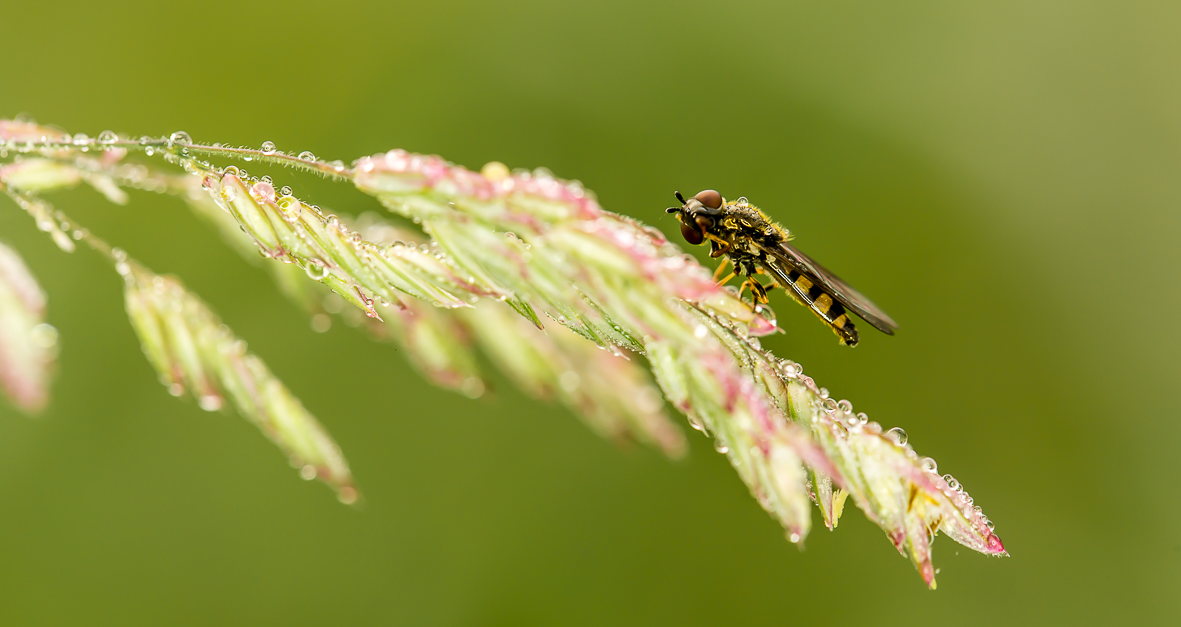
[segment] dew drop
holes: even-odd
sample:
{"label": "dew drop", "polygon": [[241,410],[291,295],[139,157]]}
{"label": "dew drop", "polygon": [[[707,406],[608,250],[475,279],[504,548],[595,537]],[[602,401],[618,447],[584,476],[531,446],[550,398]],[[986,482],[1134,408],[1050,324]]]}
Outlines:
{"label": "dew drop", "polygon": [[270,141],[265,141],[261,146],[261,150],[263,154],[269,156],[275,154],[276,150],[276,147],[274,143]]}
{"label": "dew drop", "polygon": [[99,143],[105,145],[109,145],[114,143],[119,140],[117,134],[112,131],[108,130],[103,130],[99,135],[97,139]]}
{"label": "dew drop", "polygon": [[172,146],[178,144],[191,144],[192,140],[189,134],[184,131],[176,131],[171,134],[169,138],[169,145]]}
{"label": "dew drop", "polygon": [[346,486],[341,488],[338,495],[338,499],[342,504],[350,505],[356,502],[358,498],[358,493],[356,489],[350,486]]}
{"label": "dew drop", "polygon": [[935,460],[929,457],[924,457],[921,462],[921,465],[924,471],[931,473],[937,473],[937,464]]}
{"label": "dew drop", "polygon": [[63,251],[68,253],[75,251],[76,245],[72,239],[62,231],[54,229],[51,233],[51,237],[55,244]]}
{"label": "dew drop", "polygon": [[280,191],[283,196],[291,196],[293,192],[292,188],[289,186],[283,186]]}
{"label": "dew drop", "polygon": [[725,454],[729,452],[729,448],[724,444],[720,442],[715,442],[715,450],[719,453]]}
{"label": "dew drop", "polygon": [[199,400],[198,403],[201,409],[211,412],[220,409],[222,405],[222,401],[221,397],[215,394],[209,394],[207,395],[202,395]]}
{"label": "dew drop", "polygon": [[329,274],[329,269],[317,260],[312,260],[305,265],[305,272],[309,278],[318,281],[323,280]]}
{"label": "dew drop", "polygon": [[41,323],[32,328],[30,332],[30,337],[34,344],[43,349],[50,349],[57,345],[58,339],[58,332],[56,328],[46,323]]}
{"label": "dew drop", "polygon": [[798,543],[800,541],[801,537],[799,533],[792,532],[789,536],[789,541],[794,544]]}
{"label": "dew drop", "polygon": [[263,175],[265,176],[261,177],[260,182],[265,183],[269,185],[273,185],[273,180],[270,176],[266,175]]}
{"label": "dew drop", "polygon": [[316,155],[309,151],[304,151],[299,153],[298,158],[302,160],[311,161],[316,161]]}
{"label": "dew drop", "polygon": [[904,446],[908,440],[908,436],[905,430],[899,427],[896,427],[889,430],[886,435],[898,446]]}
{"label": "dew drop", "polygon": [[954,491],[958,492],[962,490],[962,488],[957,481],[951,474],[946,474],[942,476],[944,480],[947,483],[949,488]]}
{"label": "dew drop", "polygon": [[736,205],[740,207],[746,207],[750,204],[746,197],[739,197],[736,202]]}
{"label": "dew drop", "polygon": [[986,527],[991,531],[995,530],[995,524],[990,520],[986,520],[985,523]]}
{"label": "dew drop", "polygon": [[841,400],[838,402],[838,406],[842,412],[847,413],[852,413],[853,408],[851,402],[847,400]]}
{"label": "dew drop", "polygon": [[474,399],[481,397],[485,392],[485,383],[478,377],[469,377],[462,382],[460,391],[463,395],[469,398]]}
{"label": "dew drop", "polygon": [[236,166],[230,165],[223,170],[223,174],[229,176],[239,176],[239,170]]}
{"label": "dew drop", "polygon": [[305,480],[309,481],[315,479],[317,475],[317,469],[312,465],[308,464],[301,467],[300,472],[300,477]]}
{"label": "dew drop", "polygon": [[89,144],[90,140],[88,136],[84,133],[79,133],[74,135],[72,141],[75,146],[85,146]]}
{"label": "dew drop", "polygon": [[330,316],[323,313],[312,315],[311,322],[312,331],[319,333],[325,333],[331,328],[332,320]]}

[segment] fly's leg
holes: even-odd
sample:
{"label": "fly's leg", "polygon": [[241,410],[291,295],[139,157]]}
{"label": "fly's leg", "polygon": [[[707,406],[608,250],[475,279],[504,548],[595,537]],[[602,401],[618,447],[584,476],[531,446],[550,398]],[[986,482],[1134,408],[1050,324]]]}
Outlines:
{"label": "fly's leg", "polygon": [[[718,266],[715,270],[713,277],[714,282],[718,282],[721,275],[730,262],[729,258],[725,258]],[[728,280],[733,277],[733,272],[732,275],[726,279]]]}
{"label": "fly's leg", "polygon": [[769,306],[769,301],[768,292],[776,288],[777,284],[773,283],[769,286],[764,286],[757,280],[753,276],[748,274],[740,290],[739,295],[740,300],[743,300],[742,296],[748,285],[751,291],[751,297],[750,308],[753,313],[759,313],[763,310],[765,305]]}

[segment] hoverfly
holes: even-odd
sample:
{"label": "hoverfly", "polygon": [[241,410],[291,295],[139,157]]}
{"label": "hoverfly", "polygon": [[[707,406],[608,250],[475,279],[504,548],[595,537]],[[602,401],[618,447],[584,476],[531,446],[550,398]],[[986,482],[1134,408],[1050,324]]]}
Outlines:
{"label": "hoverfly", "polygon": [[[752,293],[752,309],[768,303],[767,291],[778,285],[818,316],[838,337],[843,345],[855,346],[860,339],[850,316],[851,311],[885,334],[892,335],[899,326],[878,307],[835,275],[788,243],[792,235],[743,198],[727,203],[716,190],[704,190],[687,201],[679,192],[674,193],[682,206],[668,208],[666,212],[676,214],[681,223],[681,234],[690,244],[697,245],[709,240],[712,258],[726,256],[714,275],[716,280],[730,262],[735,270],[720,283],[725,283],[737,275],[746,277],[740,295],[748,286]],[[753,276],[757,274],[767,274],[774,280],[770,286],[764,286]]]}

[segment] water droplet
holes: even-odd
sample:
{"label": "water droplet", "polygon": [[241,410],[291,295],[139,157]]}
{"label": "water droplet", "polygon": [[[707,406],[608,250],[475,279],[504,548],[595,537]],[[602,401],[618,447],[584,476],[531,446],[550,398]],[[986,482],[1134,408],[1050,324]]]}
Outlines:
{"label": "water droplet", "polygon": [[329,273],[329,269],[318,260],[312,260],[305,265],[305,272],[309,278],[318,281],[323,280]]}
{"label": "water droplet", "polygon": [[261,152],[265,155],[269,156],[275,154],[276,150],[276,147],[274,143],[270,141],[264,141],[261,146]]}
{"label": "water droplet", "polygon": [[312,465],[308,464],[303,466],[300,470],[300,477],[305,480],[309,481],[315,479],[317,475],[317,469]]}
{"label": "water droplet", "polygon": [[50,349],[57,345],[58,339],[58,332],[54,326],[44,323],[42,323],[35,326],[30,332],[31,339],[35,345],[43,349]]}
{"label": "water droplet", "polygon": [[283,186],[280,191],[283,196],[291,196],[293,192],[292,188],[289,186]]}
{"label": "water droplet", "polygon": [[51,234],[51,238],[58,247],[65,252],[73,252],[77,248],[72,239],[62,231],[54,229]]}
{"label": "water droplet", "polygon": [[571,371],[566,371],[559,376],[559,386],[567,393],[573,393],[577,391],[581,384],[581,379],[577,372]]}
{"label": "water droplet", "polygon": [[183,385],[179,383],[173,383],[169,385],[168,390],[169,394],[175,397],[179,397],[183,395],[185,391],[185,389]]}
{"label": "water droplet", "polygon": [[995,524],[990,520],[986,520],[985,523],[986,527],[992,532],[995,528]]}
{"label": "water droplet", "polygon": [[852,405],[850,401],[846,400],[839,400],[838,405],[842,412],[847,413],[852,413]]}
{"label": "water droplet", "polygon": [[299,153],[298,158],[302,160],[311,161],[316,161],[316,155],[309,151],[303,151]]}
{"label": "water droplet", "polygon": [[200,396],[198,403],[201,409],[211,412],[220,409],[222,405],[222,398],[214,393]]}
{"label": "water droplet", "polygon": [[76,146],[85,146],[89,144],[90,140],[88,136],[84,133],[78,133],[73,136],[73,144]]}
{"label": "water droplet", "polygon": [[289,195],[286,195],[279,199],[277,203],[278,206],[283,213],[284,218],[291,221],[299,216],[301,205],[297,199]]}
{"label": "water droplet", "polygon": [[821,399],[827,399],[829,396],[829,391],[825,388],[820,388],[819,391],[819,395]]}
{"label": "water droplet", "polygon": [[104,130],[99,134],[98,139],[98,143],[105,145],[109,145],[114,143],[119,140],[117,134],[112,131],[108,130]]}
{"label": "water droplet", "polygon": [[749,205],[749,201],[745,196],[737,198],[736,205],[740,207],[745,207]]}
{"label": "water droplet", "polygon": [[266,175],[263,175],[265,176],[261,177],[260,182],[265,183],[269,185],[273,185],[273,180],[270,176]]}
{"label": "water droplet", "polygon": [[239,169],[235,166],[231,165],[224,168],[223,174],[229,176],[239,176]]}
{"label": "water droplet", "polygon": [[150,145],[145,147],[144,151],[147,156],[153,156],[155,153],[155,147]]}
{"label": "water droplet", "polygon": [[962,488],[958,482],[953,476],[949,474],[945,474],[943,478],[948,485],[951,490],[958,492],[962,490]]}
{"label": "water droplet", "polygon": [[331,328],[332,322],[331,317],[326,314],[320,313],[311,317],[311,326],[313,331],[319,333],[325,333]]}
{"label": "water droplet", "polygon": [[729,452],[729,448],[724,444],[719,441],[715,443],[715,450],[719,453],[725,454]]}
{"label": "water droplet", "polygon": [[931,473],[937,473],[937,464],[935,460],[929,457],[924,457],[921,462],[921,465],[924,471]]}
{"label": "water droplet", "polygon": [[329,163],[335,172],[339,173],[344,171],[345,167],[344,163],[340,160],[335,160]]}
{"label": "water droplet", "polygon": [[908,436],[905,430],[899,427],[896,427],[889,430],[886,435],[898,446],[904,446],[908,440]]}
{"label": "water droplet", "polygon": [[469,398],[474,399],[481,397],[485,392],[485,383],[478,377],[470,377],[461,384],[460,392]]}
{"label": "water droplet", "polygon": [[799,533],[791,532],[788,538],[791,543],[795,544],[800,541],[801,537]]}
{"label": "water droplet", "polygon": [[188,133],[183,131],[176,131],[171,134],[168,141],[170,147],[179,144],[191,144],[192,140]]}

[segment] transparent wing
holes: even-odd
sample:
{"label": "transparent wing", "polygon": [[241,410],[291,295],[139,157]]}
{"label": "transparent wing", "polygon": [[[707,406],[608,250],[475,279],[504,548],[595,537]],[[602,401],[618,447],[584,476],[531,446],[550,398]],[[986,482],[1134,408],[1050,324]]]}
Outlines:
{"label": "transparent wing", "polygon": [[768,256],[767,268],[785,288],[793,289],[793,283],[787,275],[791,269],[796,271],[827,292],[837,301],[879,330],[891,336],[899,327],[891,318],[871,301],[834,274],[791,245],[784,242],[777,247],[764,249]]}

